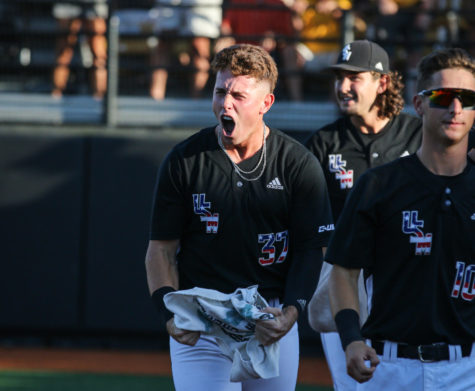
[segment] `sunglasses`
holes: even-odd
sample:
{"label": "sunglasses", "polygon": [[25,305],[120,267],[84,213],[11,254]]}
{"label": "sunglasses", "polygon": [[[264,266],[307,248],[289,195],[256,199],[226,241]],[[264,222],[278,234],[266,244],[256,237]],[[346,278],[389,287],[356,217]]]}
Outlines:
{"label": "sunglasses", "polygon": [[424,90],[420,91],[417,95],[422,96],[429,96],[430,107],[435,108],[448,108],[455,98],[459,99],[462,104],[462,108],[466,110],[475,110],[475,91],[466,89],[450,88],[437,88],[439,89]]}

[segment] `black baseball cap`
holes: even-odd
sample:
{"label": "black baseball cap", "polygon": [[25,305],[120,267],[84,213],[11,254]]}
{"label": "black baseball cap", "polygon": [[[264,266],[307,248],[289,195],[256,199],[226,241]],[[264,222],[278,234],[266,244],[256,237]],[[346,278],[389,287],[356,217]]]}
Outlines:
{"label": "black baseball cap", "polygon": [[389,58],[387,52],[379,45],[374,42],[367,40],[358,40],[346,45],[342,50],[335,65],[329,67],[332,69],[340,69],[358,72],[373,71],[385,74],[389,73]]}

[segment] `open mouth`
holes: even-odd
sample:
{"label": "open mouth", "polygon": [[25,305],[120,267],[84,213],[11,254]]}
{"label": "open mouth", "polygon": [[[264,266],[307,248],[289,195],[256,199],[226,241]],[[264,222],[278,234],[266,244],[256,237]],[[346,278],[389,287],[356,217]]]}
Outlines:
{"label": "open mouth", "polygon": [[355,98],[353,96],[349,95],[339,95],[339,100],[343,103],[347,103],[351,101],[355,101]]}
{"label": "open mouth", "polygon": [[235,127],[235,123],[232,117],[226,115],[222,115],[224,116],[221,116],[221,122],[223,130],[226,136],[231,136]]}

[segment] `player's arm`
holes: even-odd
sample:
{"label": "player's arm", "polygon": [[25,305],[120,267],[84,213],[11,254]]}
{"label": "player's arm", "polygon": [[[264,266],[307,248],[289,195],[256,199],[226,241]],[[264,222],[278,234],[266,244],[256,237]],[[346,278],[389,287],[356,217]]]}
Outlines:
{"label": "player's arm", "polygon": [[269,345],[279,340],[293,327],[299,316],[300,312],[304,310],[304,306],[300,305],[297,300],[305,297],[305,286],[309,284],[309,276],[315,275],[318,271],[310,269],[314,264],[321,265],[322,260],[322,256],[321,252],[309,250],[303,250],[296,252],[295,257],[299,261],[294,261],[288,272],[285,290],[283,309],[270,307],[263,310],[274,315],[274,319],[259,321],[256,324],[255,334],[257,339],[265,346]]}
{"label": "player's arm", "polygon": [[348,269],[334,264],[330,276],[329,285],[330,303],[333,315],[335,316],[341,309],[351,309],[359,313],[358,290],[358,280],[360,269]]}
{"label": "player's arm", "polygon": [[306,158],[301,161],[298,173],[293,179],[293,185],[295,192],[292,196],[292,203],[290,215],[290,247],[292,254],[292,260],[286,278],[283,301],[283,310],[273,308],[271,312],[276,316],[273,320],[258,322],[256,326],[256,337],[262,344],[267,345],[280,339],[290,330],[306,307],[316,287],[319,277],[323,260],[323,254],[322,247],[327,243],[330,232],[333,228],[333,222],[325,179],[320,165],[317,159],[310,154],[305,154]]}
{"label": "player's arm", "polygon": [[179,286],[178,281],[178,272],[176,264],[176,254],[180,240],[150,240],[147,251],[145,260],[147,279],[150,294],[159,314],[160,320],[165,326],[168,332],[174,339],[183,344],[195,345],[201,334],[198,332],[183,330],[176,327],[174,322],[173,315],[165,306],[163,299],[164,295],[170,292],[177,290]]}
{"label": "player's arm", "polygon": [[179,240],[150,240],[149,243],[146,255],[145,263],[149,290],[151,295],[158,289],[164,287],[169,287],[174,290],[178,290],[178,273],[176,265],[176,253],[179,244]]}
{"label": "player's arm", "polygon": [[269,345],[277,341],[281,338],[290,330],[297,320],[300,314],[305,308],[305,304],[299,304],[299,301],[304,302],[308,299],[315,288],[316,283],[311,277],[315,277],[318,282],[319,272],[321,268],[323,256],[321,248],[314,249],[309,248],[296,251],[295,258],[299,261],[294,261],[289,270],[286,283],[283,309],[268,307],[264,311],[274,314],[274,319],[270,320],[258,321],[255,328],[256,338],[265,346]]}
{"label": "player's arm", "polygon": [[[358,290],[358,282],[360,269],[350,269],[335,265],[330,275],[329,284],[330,303],[342,344],[346,356],[347,370],[348,374],[361,384],[371,379],[376,368],[379,363],[379,359],[374,350],[366,344],[360,330]],[[368,367],[364,361],[369,360],[370,366]]]}

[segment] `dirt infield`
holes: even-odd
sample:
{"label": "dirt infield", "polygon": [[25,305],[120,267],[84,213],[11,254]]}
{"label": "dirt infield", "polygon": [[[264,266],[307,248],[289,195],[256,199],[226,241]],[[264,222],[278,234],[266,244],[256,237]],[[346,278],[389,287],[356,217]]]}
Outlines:
{"label": "dirt infield", "polygon": [[[47,348],[10,348],[0,347],[0,369],[22,369],[49,370],[73,372],[106,373],[152,375],[171,375],[171,366],[168,352],[147,352],[108,350],[91,350]],[[299,384],[328,386],[332,385],[330,374],[325,360],[318,358],[305,358],[301,358],[298,380]]]}

